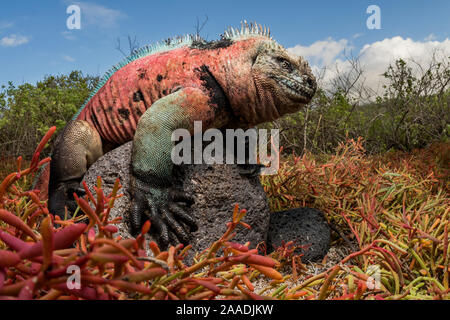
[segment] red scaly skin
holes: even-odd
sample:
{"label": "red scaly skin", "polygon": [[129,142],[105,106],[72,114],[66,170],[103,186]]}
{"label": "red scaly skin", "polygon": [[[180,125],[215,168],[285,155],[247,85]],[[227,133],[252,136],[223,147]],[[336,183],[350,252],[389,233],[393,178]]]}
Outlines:
{"label": "red scaly skin", "polygon": [[[186,46],[169,51],[150,55],[133,61],[114,73],[106,83],[89,101],[76,119],[88,121],[99,133],[103,141],[116,145],[122,144],[133,139],[139,119],[144,112],[157,100],[181,88],[191,87],[204,89],[205,85],[198,70],[204,65],[208,66],[211,73],[221,86],[230,102],[232,108],[236,106],[248,106],[248,111],[255,110],[258,102],[256,91],[251,78],[249,65],[246,53],[259,41],[267,40],[262,38],[255,38],[238,41],[225,48],[209,49],[199,49]],[[248,118],[258,119],[256,112],[250,112]],[[228,76],[231,69],[240,71],[232,73],[232,77]],[[269,119],[276,117],[278,115],[271,115]],[[227,61],[233,61],[231,66]],[[234,85],[240,83],[239,87]]]}

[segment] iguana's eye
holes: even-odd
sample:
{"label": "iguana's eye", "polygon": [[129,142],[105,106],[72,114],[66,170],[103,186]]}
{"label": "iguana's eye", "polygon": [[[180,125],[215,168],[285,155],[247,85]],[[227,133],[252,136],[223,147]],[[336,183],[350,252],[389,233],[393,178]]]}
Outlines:
{"label": "iguana's eye", "polygon": [[277,59],[281,67],[286,70],[290,72],[292,72],[294,68],[292,64],[284,58],[278,57]]}

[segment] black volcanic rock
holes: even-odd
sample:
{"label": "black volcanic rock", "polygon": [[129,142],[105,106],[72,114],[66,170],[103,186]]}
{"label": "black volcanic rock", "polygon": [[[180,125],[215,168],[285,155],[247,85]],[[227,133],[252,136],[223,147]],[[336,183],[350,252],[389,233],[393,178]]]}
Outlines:
{"label": "black volcanic rock", "polygon": [[305,207],[271,213],[269,230],[267,240],[267,246],[268,252],[273,251],[273,248],[279,247],[284,240],[284,244],[294,239],[296,245],[301,246],[307,245],[307,248],[298,248],[295,252],[303,254],[302,261],[317,261],[323,259],[329,250],[330,238],[330,228],[322,212],[316,209]]}

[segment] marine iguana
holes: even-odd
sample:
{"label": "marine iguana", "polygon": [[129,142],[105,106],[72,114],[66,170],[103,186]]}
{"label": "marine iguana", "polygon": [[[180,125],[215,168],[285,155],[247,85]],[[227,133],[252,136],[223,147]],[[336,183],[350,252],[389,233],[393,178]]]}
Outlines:
{"label": "marine iguana", "polygon": [[269,29],[257,24],[248,24],[244,22],[240,29],[228,28],[218,41],[206,41],[196,36],[188,36],[167,40],[163,43],[142,48],[111,69],[105,76],[80,110],[66,126],[56,139],[50,167],[49,196],[49,212],[63,216],[67,207],[74,208],[73,192],[79,192],[79,184],[88,168],[104,153],[128,141],[133,140],[132,163],[132,204],[130,210],[132,227],[135,231],[140,229],[145,212],[159,235],[160,243],[163,247],[175,236],[185,244],[190,237],[180,221],[191,227],[195,227],[195,222],[178,203],[190,203],[192,199],[172,186],[172,173],[171,150],[174,146],[170,136],[175,129],[183,128],[193,132],[193,121],[201,121],[203,131],[212,128],[249,128],[257,124],[274,120],[285,114],[297,111],[310,102],[316,90],[316,81],[307,63],[303,58],[293,55],[271,38]]}

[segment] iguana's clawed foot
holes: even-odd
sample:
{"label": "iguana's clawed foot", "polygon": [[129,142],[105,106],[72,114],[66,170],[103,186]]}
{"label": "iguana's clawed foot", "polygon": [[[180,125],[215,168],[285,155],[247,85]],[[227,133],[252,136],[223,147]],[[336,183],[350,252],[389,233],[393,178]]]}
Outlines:
{"label": "iguana's clawed foot", "polygon": [[239,164],[237,165],[239,173],[243,176],[250,177],[254,177],[259,175],[262,167],[263,169],[265,166],[261,164]]}
{"label": "iguana's clawed foot", "polygon": [[131,205],[130,218],[132,234],[137,234],[141,229],[145,214],[151,222],[152,228],[154,228],[159,237],[159,244],[161,248],[166,248],[170,242],[176,239],[185,245],[189,242],[189,234],[184,225],[180,221],[189,227],[190,231],[196,230],[197,226],[195,221],[179,203],[183,203],[191,206],[194,202],[193,198],[181,191],[167,188],[153,187],[139,181],[137,186],[134,190],[133,200]]}
{"label": "iguana's clawed foot", "polygon": [[[55,191],[54,190],[53,195],[49,200],[49,209],[50,213],[55,214],[63,218],[65,217],[65,207],[67,207],[68,211],[72,213],[75,212],[78,206],[73,195],[75,193],[79,197],[85,196],[85,190],[81,188],[78,181],[70,181],[68,182],[64,182],[59,184]],[[68,219],[72,216],[69,214]]]}
{"label": "iguana's clawed foot", "polygon": [[68,187],[67,191],[66,192],[67,194],[66,205],[69,211],[73,213],[77,209],[78,205],[75,199],[74,194],[76,194],[79,198],[85,196],[86,194],[85,190],[84,189],[79,187],[79,183],[77,186],[73,185]]}

